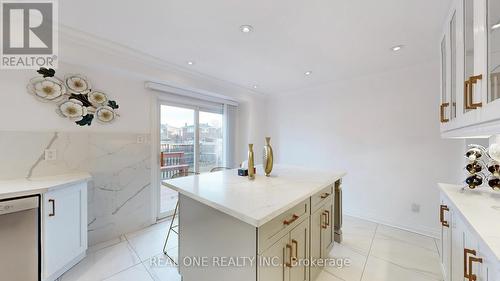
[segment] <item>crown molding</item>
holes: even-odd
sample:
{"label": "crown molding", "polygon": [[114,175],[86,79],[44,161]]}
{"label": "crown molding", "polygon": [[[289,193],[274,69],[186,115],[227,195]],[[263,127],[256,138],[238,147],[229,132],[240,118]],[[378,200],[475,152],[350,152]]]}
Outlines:
{"label": "crown molding", "polygon": [[[227,80],[222,79],[186,68],[157,57],[127,46],[86,32],[61,24],[59,24],[59,41],[60,45],[68,44],[73,44],[85,48],[103,52],[126,61],[142,64],[146,66],[155,68],[163,71],[176,73],[181,76],[191,77],[207,81],[221,87],[226,88],[231,91],[237,91],[242,94],[264,98],[268,96],[262,93]],[[60,61],[66,62],[64,56]],[[168,84],[172,84],[169,80],[164,82]],[[205,90],[199,89],[198,91],[202,92]]]}

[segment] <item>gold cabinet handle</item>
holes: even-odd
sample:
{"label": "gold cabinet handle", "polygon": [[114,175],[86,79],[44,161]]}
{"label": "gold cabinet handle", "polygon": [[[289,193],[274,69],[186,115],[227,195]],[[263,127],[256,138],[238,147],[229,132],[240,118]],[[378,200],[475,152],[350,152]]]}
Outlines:
{"label": "gold cabinet handle", "polygon": [[323,199],[327,198],[330,194],[329,193],[325,193],[321,195],[320,198]]}
{"label": "gold cabinet handle", "polygon": [[295,214],[293,214],[292,218],[288,220],[284,220],[283,223],[285,225],[289,225],[295,221],[299,218],[299,216]]}
{"label": "gold cabinet handle", "polygon": [[288,262],[285,263],[286,266],[290,268],[292,267],[292,247],[291,245],[287,243],[286,245],[285,256],[287,251],[288,253],[289,251],[289,257]]}
{"label": "gold cabinet handle", "polygon": [[324,230],[325,229],[328,227],[327,216],[328,216],[326,212],[328,211],[324,211],[321,215],[321,226]]}
{"label": "gold cabinet handle", "polygon": [[[475,250],[464,248],[464,277],[468,279],[470,281],[476,281],[477,279],[477,275],[473,274],[472,270],[472,266],[473,262],[483,263],[483,259],[475,257],[476,256],[477,254]],[[470,256],[469,255],[469,254],[474,256],[474,257]]]}
{"label": "gold cabinet handle", "polygon": [[440,119],[441,123],[444,123],[449,122],[449,119],[445,118],[445,109],[448,105],[449,107],[449,103],[444,103],[440,105]]}
{"label": "gold cabinet handle", "polygon": [[450,227],[449,222],[444,219],[444,211],[449,211],[449,208],[445,205],[441,205],[440,208],[440,221],[442,225],[442,226],[446,227]]}
{"label": "gold cabinet handle", "polygon": [[469,80],[465,81],[464,88],[464,97],[465,109],[476,109],[480,107],[482,107],[482,102],[477,103],[473,103],[473,88],[475,84],[479,81],[483,79],[483,75],[476,75],[478,76],[473,76],[469,77]]}
{"label": "gold cabinet handle", "polygon": [[327,216],[326,221],[326,225],[329,226],[330,226],[330,211],[326,210],[325,211],[325,212]]}
{"label": "gold cabinet handle", "polygon": [[295,253],[292,258],[292,261],[296,262],[298,259],[298,241],[297,241],[293,239],[292,240],[292,246],[294,246],[293,248],[295,249],[294,253]]}
{"label": "gold cabinet handle", "polygon": [[53,199],[49,199],[48,202],[51,203],[52,207],[52,211],[51,214],[50,212],[48,216],[50,217],[55,216],[55,200]]}

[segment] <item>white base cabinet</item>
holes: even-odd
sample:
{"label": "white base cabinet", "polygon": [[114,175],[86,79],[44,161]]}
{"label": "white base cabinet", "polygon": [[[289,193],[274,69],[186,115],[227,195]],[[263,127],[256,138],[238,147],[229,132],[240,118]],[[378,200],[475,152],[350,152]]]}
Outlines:
{"label": "white base cabinet", "polygon": [[[474,233],[458,209],[456,209],[448,199],[442,195],[440,208],[441,238],[440,252],[444,279],[446,281],[500,281],[498,271],[500,267],[495,258],[488,249]],[[492,222],[492,227],[494,226],[496,222]]]}
{"label": "white base cabinet", "polygon": [[87,247],[87,183],[81,183],[70,186],[58,188],[42,194],[42,220],[42,227],[41,231],[42,241],[42,280],[47,281],[52,281],[58,278],[66,271],[82,259],[85,255]]}

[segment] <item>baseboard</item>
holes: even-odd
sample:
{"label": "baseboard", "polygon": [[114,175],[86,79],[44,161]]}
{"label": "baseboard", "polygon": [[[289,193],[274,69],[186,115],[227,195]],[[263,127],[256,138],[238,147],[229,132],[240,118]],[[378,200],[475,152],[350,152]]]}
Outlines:
{"label": "baseboard", "polygon": [[387,221],[372,217],[364,216],[365,215],[351,213],[344,211],[344,215],[345,215],[361,219],[380,224],[388,226],[407,231],[411,232],[436,239],[440,239],[440,233],[438,229],[434,229],[423,227],[417,228],[405,225],[396,224],[392,222]]}

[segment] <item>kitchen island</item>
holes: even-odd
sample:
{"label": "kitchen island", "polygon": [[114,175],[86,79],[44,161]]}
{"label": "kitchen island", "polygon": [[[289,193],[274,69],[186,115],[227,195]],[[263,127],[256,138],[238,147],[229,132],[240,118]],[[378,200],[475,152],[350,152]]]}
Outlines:
{"label": "kitchen island", "polygon": [[252,180],[237,175],[237,170],[229,170],[163,181],[164,185],[179,192],[179,270],[184,281],[234,281],[249,281],[314,280],[321,269],[321,263],[316,263],[327,256],[335,240],[341,241],[341,200],[334,200],[335,194],[339,197],[341,180],[345,173],[322,171],[302,167],[277,165],[269,178],[263,175],[262,167],[258,167],[256,179]]}

